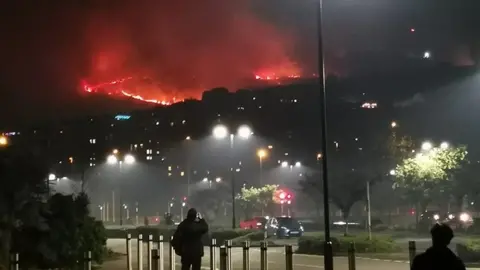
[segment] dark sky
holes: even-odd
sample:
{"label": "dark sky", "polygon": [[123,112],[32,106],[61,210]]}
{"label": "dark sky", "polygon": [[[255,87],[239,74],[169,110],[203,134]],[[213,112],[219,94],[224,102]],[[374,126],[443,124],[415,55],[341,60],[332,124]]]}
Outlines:
{"label": "dark sky", "polygon": [[[152,77],[163,91],[183,91],[187,93],[226,84],[232,88],[240,87],[242,80],[253,72],[271,68],[287,72],[294,69],[306,72],[315,71],[316,43],[315,4],[313,0],[265,0],[259,1],[235,0],[193,0],[171,1],[162,0],[110,1],[11,1],[0,8],[0,91],[0,121],[8,123],[42,117],[62,116],[93,111],[80,93],[79,82],[83,79],[100,81],[133,74]],[[346,73],[343,61],[351,52],[369,50],[414,53],[430,49],[437,58],[463,64],[471,62],[470,50],[477,40],[480,17],[480,0],[325,0],[325,37],[328,72]],[[157,87],[144,91],[159,91]],[[415,33],[409,32],[410,28],[415,28]]]}

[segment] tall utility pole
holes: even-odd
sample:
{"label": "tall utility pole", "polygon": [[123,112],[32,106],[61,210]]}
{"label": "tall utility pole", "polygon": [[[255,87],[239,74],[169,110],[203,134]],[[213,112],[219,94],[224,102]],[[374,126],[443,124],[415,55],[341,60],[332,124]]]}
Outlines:
{"label": "tall utility pole", "polygon": [[230,150],[231,162],[232,166],[231,169],[231,189],[232,209],[232,229],[236,229],[236,216],[235,191],[235,164],[234,159],[235,161],[234,152],[234,139],[235,135],[234,134],[230,134]]}
{"label": "tall utility pole", "polygon": [[367,181],[366,185],[367,199],[367,221],[368,239],[370,240],[372,239],[371,222],[371,212],[370,187],[370,181]]}
{"label": "tall utility pole", "polygon": [[330,233],[330,222],[329,199],[328,170],[328,166],[327,162],[328,154],[327,148],[328,144],[327,131],[327,108],[325,76],[323,41],[323,13],[323,0],[317,0],[317,15],[318,49],[318,80],[320,93],[321,111],[322,144],[322,149],[323,184],[324,214],[325,239],[324,248],[324,270],[333,270],[333,248]]}

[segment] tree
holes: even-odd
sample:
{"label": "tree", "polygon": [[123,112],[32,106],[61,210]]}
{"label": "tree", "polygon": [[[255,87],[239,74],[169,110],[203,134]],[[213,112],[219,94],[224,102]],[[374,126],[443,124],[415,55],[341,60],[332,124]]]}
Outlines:
{"label": "tree", "polygon": [[23,225],[28,224],[39,227],[42,223],[42,218],[40,213],[47,190],[46,181],[48,173],[46,168],[40,158],[11,146],[9,147],[0,149],[0,179],[2,188],[0,190],[0,265],[7,265],[9,262],[9,253],[11,252],[13,231],[21,229]]}
{"label": "tree", "polygon": [[275,204],[274,199],[274,195],[278,188],[278,185],[266,185],[259,188],[252,187],[248,188],[243,188],[236,198],[239,202],[241,208],[243,209],[246,219],[251,218],[254,213],[259,211],[266,210],[268,213],[273,214],[273,205]]}
{"label": "tree", "polygon": [[[348,235],[348,224],[351,208],[357,202],[365,198],[367,183],[370,179],[365,173],[354,171],[347,171],[345,172],[339,172],[332,175],[329,180],[329,193],[331,202],[341,210],[343,219],[346,222],[344,234]],[[321,178],[317,175],[313,175],[311,176],[306,176],[304,180],[300,181],[299,184],[303,192],[312,197],[321,198],[323,195],[323,184],[317,179]]]}
{"label": "tree", "polygon": [[413,156],[403,159],[399,165],[397,165],[395,172],[395,187],[403,190],[407,199],[416,206],[416,221],[418,226],[419,212],[425,211],[428,205],[435,197],[446,193],[453,185],[453,174],[459,170],[467,161],[467,153],[465,145],[460,147],[436,148],[418,153]]}
{"label": "tree", "polygon": [[196,206],[197,210],[203,213],[207,221],[214,221],[218,216],[220,212],[225,206],[226,202],[230,199],[230,193],[223,189],[213,189],[209,188],[209,189],[200,190],[193,194],[191,199],[191,203]]}

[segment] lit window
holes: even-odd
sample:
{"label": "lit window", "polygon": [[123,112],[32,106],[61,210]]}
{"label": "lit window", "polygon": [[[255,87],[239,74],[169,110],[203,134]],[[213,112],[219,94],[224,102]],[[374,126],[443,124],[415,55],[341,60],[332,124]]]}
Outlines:
{"label": "lit window", "polygon": [[146,160],[152,160],[154,158],[151,156],[146,156]]}
{"label": "lit window", "polygon": [[161,123],[157,121],[156,124],[157,126]]}
{"label": "lit window", "polygon": [[168,166],[168,171],[171,171],[172,169],[172,167],[170,166]]}
{"label": "lit window", "polygon": [[151,155],[153,153],[152,149],[147,149],[146,152],[147,155]]}
{"label": "lit window", "polygon": [[180,176],[184,176],[185,173],[182,171],[181,173],[180,171]]}
{"label": "lit window", "polygon": [[186,122],[186,120],[182,120],[182,124],[185,124]]}
{"label": "lit window", "polygon": [[171,126],[173,127],[174,126],[174,122],[171,122],[170,125]]}
{"label": "lit window", "polygon": [[168,176],[171,176],[173,174],[169,173],[168,172]]}
{"label": "lit window", "polygon": [[156,151],[156,154],[159,155],[160,153],[160,151]]}
{"label": "lit window", "polygon": [[90,144],[96,144],[96,139],[91,139],[89,140]]}

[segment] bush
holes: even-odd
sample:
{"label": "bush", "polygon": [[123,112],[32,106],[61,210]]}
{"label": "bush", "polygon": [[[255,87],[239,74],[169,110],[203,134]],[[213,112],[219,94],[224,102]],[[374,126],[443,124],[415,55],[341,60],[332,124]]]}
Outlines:
{"label": "bush", "polygon": [[456,246],[457,253],[460,258],[461,259],[465,262],[471,263],[472,262],[480,262],[480,240],[471,240],[464,243],[458,243]]}
{"label": "bush", "polygon": [[[394,252],[400,250],[399,246],[394,241],[391,237],[374,237],[369,241],[366,235],[360,235],[358,236],[335,237],[331,238],[333,246],[333,252],[335,256],[347,254],[350,243],[355,242],[356,253],[385,253]],[[307,236],[299,237],[297,253],[323,255],[324,253],[324,236]]]}

